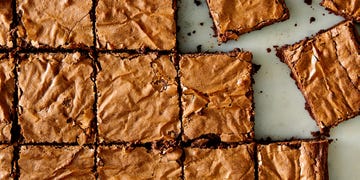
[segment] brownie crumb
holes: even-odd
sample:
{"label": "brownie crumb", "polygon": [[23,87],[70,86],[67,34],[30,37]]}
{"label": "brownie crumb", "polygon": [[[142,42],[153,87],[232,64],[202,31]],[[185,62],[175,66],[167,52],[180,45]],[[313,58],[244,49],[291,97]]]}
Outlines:
{"label": "brownie crumb", "polygon": [[271,48],[268,48],[266,49],[269,54],[271,52]]}
{"label": "brownie crumb", "polygon": [[192,33],[195,34],[196,32],[197,31],[193,30]]}
{"label": "brownie crumb", "polygon": [[197,5],[195,6],[199,6],[203,3],[199,0],[194,0],[194,3]]}
{"label": "brownie crumb", "polygon": [[264,92],[262,90],[258,92],[261,94]]}
{"label": "brownie crumb", "polygon": [[201,21],[200,26],[203,26],[205,24],[202,22]]}
{"label": "brownie crumb", "polygon": [[197,48],[197,52],[201,52],[202,48],[202,45],[198,45]]}
{"label": "brownie crumb", "polygon": [[191,36],[191,32],[190,32],[186,34],[189,36]]}
{"label": "brownie crumb", "polygon": [[325,16],[325,13],[322,13],[323,16]]}
{"label": "brownie crumb", "polygon": [[255,74],[260,70],[261,66],[262,65],[254,64],[253,65],[253,74]]}
{"label": "brownie crumb", "polygon": [[297,27],[297,24],[295,22],[294,26]]}
{"label": "brownie crumb", "polygon": [[308,5],[312,5],[312,0],[304,0],[304,2]]}
{"label": "brownie crumb", "polygon": [[278,45],[274,45],[273,48],[278,49],[280,47]]}
{"label": "brownie crumb", "polygon": [[310,20],[310,24],[314,22],[316,20],[315,17],[311,17]]}

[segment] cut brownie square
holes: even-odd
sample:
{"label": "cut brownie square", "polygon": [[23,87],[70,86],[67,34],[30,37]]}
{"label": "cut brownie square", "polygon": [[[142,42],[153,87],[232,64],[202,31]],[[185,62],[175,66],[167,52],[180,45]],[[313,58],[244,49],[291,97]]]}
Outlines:
{"label": "cut brownie square", "polygon": [[182,153],[181,149],[173,149],[166,152],[162,152],[155,150],[149,150],[143,147],[137,147],[127,148],[123,146],[100,146],[98,152],[98,165],[97,169],[99,177],[99,179],[177,179],[181,180],[181,171],[180,160]]}
{"label": "cut brownie square", "polygon": [[284,1],[285,0],[250,0],[246,1],[242,0],[207,0],[207,2],[214,24],[217,37],[219,43],[223,43],[229,40],[234,40],[238,39],[240,35],[256,30],[260,29],[265,26],[278,22],[286,20],[289,18],[289,12]]}
{"label": "cut brownie square", "polygon": [[81,143],[79,144],[89,143],[94,141],[91,125],[94,118],[93,108],[94,102],[94,96],[93,83],[91,79],[93,71],[91,59],[79,53],[70,53],[66,54],[52,53],[29,54],[31,55],[22,54],[18,70],[19,84],[20,91],[19,94],[19,123],[21,127],[21,133],[26,143],[41,143],[45,142],[68,143]]}
{"label": "cut brownie square", "polygon": [[259,180],[276,179],[307,179],[324,180],[329,179],[328,174],[327,158],[328,154],[328,148],[329,140],[314,140],[312,141],[302,141],[280,142],[263,145],[258,145],[257,149],[258,151],[257,155],[258,159],[258,174]]}
{"label": "cut brownie square", "polygon": [[325,31],[321,31],[317,35],[310,39],[306,39],[293,45],[287,45],[277,50],[277,56],[291,68],[292,76],[296,81],[299,88],[302,92],[307,102],[307,108],[317,123],[322,133],[327,133],[330,128],[335,126],[341,122],[360,114],[360,54],[358,40],[355,34],[356,29],[351,21],[345,21]]}
{"label": "cut brownie square", "polygon": [[13,46],[12,45],[10,30],[11,27],[10,26],[12,22],[13,17],[12,12],[12,0],[1,0],[0,3],[0,47],[8,48]]}
{"label": "cut brownie square", "polygon": [[95,179],[95,173],[93,172],[95,156],[94,158],[94,150],[88,147],[76,146],[64,146],[60,147],[50,146],[22,146],[20,150],[20,157],[18,161],[18,165],[20,169],[20,175],[19,179],[75,179],[86,180]]}
{"label": "cut brownie square", "polygon": [[14,72],[15,64],[13,59],[11,58],[6,54],[0,54],[0,142],[5,142],[9,143],[11,140],[12,117],[15,113],[14,106],[13,107],[14,97],[15,87]]}
{"label": "cut brownie square", "polygon": [[49,0],[45,2],[41,0],[30,0],[32,1],[17,0],[17,11],[20,17],[17,34],[18,34],[18,44],[22,46],[32,46],[38,48],[56,48],[60,47],[65,48],[77,48],[93,46],[93,36],[92,23],[90,17],[90,13],[92,6],[92,0],[66,0],[62,1],[56,0]]}
{"label": "cut brownie square", "polygon": [[252,54],[249,52],[235,52],[227,54],[222,53],[212,54],[198,54],[182,55],[180,59],[180,74],[182,90],[183,124],[184,133],[182,138],[185,140],[194,139],[208,135],[215,135],[220,137],[222,141],[227,142],[251,141],[254,137],[253,106],[252,71]]}
{"label": "cut brownie square", "polygon": [[234,147],[214,149],[205,149],[189,147],[184,149],[185,153],[184,170],[184,175],[185,179],[255,179],[255,166],[254,159],[255,155],[254,153],[255,143],[250,144],[245,144]]}
{"label": "cut brownie square", "polygon": [[320,4],[326,8],[328,10],[336,14],[336,15],[340,15],[350,20],[354,20],[358,22],[360,22],[360,1],[356,0],[322,0],[322,1]]}
{"label": "cut brownie square", "polygon": [[7,145],[0,145],[0,179],[14,179],[12,175],[12,171],[13,153],[14,149],[13,146]]}
{"label": "cut brownie square", "polygon": [[176,5],[174,0],[133,0],[129,1],[119,0],[99,0],[96,10],[96,19],[97,47],[101,49],[123,49],[140,50],[148,48],[154,50],[174,50],[176,43],[176,33],[175,10]]}
{"label": "cut brownie square", "polygon": [[150,142],[160,140],[174,140],[180,134],[179,106],[176,77],[177,73],[173,62],[173,57],[168,55],[158,55],[154,53],[142,55],[138,54],[132,55],[124,54],[100,54],[98,59],[101,67],[96,80],[98,92],[98,126],[99,138],[101,142]]}

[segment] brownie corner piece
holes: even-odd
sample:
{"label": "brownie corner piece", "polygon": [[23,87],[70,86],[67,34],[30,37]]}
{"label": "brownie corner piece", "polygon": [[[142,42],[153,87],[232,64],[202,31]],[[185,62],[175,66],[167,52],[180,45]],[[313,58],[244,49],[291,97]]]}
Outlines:
{"label": "brownie corner piece", "polygon": [[73,143],[86,144],[94,141],[93,127],[92,126],[95,116],[93,110],[94,98],[95,94],[93,88],[94,84],[91,79],[93,71],[92,63],[91,59],[79,53],[39,53],[37,54],[20,54],[20,60],[18,70],[19,92],[19,116],[18,120],[21,130],[21,134],[24,138],[25,143]]}
{"label": "brownie corner piece", "polygon": [[178,89],[178,84],[176,80],[177,74],[173,60],[173,55],[160,55],[156,53],[140,54],[113,53],[111,54],[100,54],[98,59],[101,67],[96,80],[98,98],[97,109],[99,138],[101,142],[109,143],[114,142],[139,142],[143,143],[163,140],[167,141],[175,140],[180,133],[179,106]]}
{"label": "brownie corner piece", "polygon": [[321,132],[326,134],[330,128],[335,126],[344,121],[354,117],[360,114],[360,67],[359,42],[356,36],[356,30],[352,21],[344,21],[331,28],[321,31],[311,38],[308,38],[292,45],[285,45],[277,50],[277,55],[282,61],[288,65],[291,70],[291,75],[295,80],[298,87],[302,92],[306,101],[306,108],[317,123]]}
{"label": "brownie corner piece", "polygon": [[329,140],[293,140],[295,141],[281,142],[275,142],[267,144],[258,144],[257,147],[258,169],[258,176],[259,180],[274,179],[299,179],[303,178],[308,179],[322,179],[327,180],[329,179],[328,170],[328,152]]}
{"label": "brownie corner piece", "polygon": [[234,52],[230,53],[186,54],[180,56],[180,81],[183,92],[181,96],[183,112],[182,123],[184,131],[182,139],[186,141],[213,135],[217,136],[223,142],[239,142],[252,141],[254,137],[254,124],[253,119],[254,115],[253,100],[252,77],[252,54],[249,52]]}
{"label": "brownie corner piece", "polygon": [[93,148],[81,146],[59,146],[37,145],[36,146],[30,145],[21,146],[19,154],[18,166],[20,175],[19,179],[91,179],[95,180],[95,174],[93,170],[95,162],[95,151]]}
{"label": "brownie corner piece", "polygon": [[0,2],[0,12],[1,16],[0,21],[0,49],[5,48],[11,48],[13,45],[11,35],[11,24],[13,20],[12,7],[12,1],[10,0],[3,0],[1,1]]}
{"label": "brownie corner piece", "polygon": [[337,15],[343,16],[345,18],[349,20],[354,20],[358,22],[360,22],[360,8],[359,3],[358,1],[348,0],[322,0],[320,4],[321,6],[325,7],[325,9]]}
{"label": "brownie corner piece", "polygon": [[0,178],[3,179],[13,179],[12,173],[13,169],[12,164],[14,155],[13,150],[14,152],[14,147],[10,145],[6,145],[2,144],[4,145],[0,145]]}
{"label": "brownie corner piece", "polygon": [[284,21],[289,18],[289,11],[284,1],[285,0],[256,0],[248,1],[226,0],[206,0],[213,20],[215,33],[217,37],[219,44],[227,42],[229,40],[234,40],[238,39],[240,35],[256,30],[263,28],[265,26],[273,24],[277,22]]}
{"label": "brownie corner piece", "polygon": [[96,9],[96,24],[97,42],[96,46],[101,49],[113,50],[114,49],[139,50],[147,49],[156,50],[163,50],[170,51],[175,50],[176,44],[176,26],[175,15],[176,9],[175,0],[139,0],[125,1],[99,0]]}
{"label": "brownie corner piece", "polygon": [[40,0],[27,1],[17,0],[17,12],[19,16],[19,20],[17,34],[18,37],[17,42],[22,47],[47,48],[89,48],[90,46],[94,46],[93,37],[92,22],[90,16],[90,12],[92,8],[92,0],[72,1],[73,0],[65,1],[51,0],[46,3]]}
{"label": "brownie corner piece", "polygon": [[213,149],[207,148],[187,147],[184,149],[185,153],[184,168],[184,178],[187,179],[255,179],[255,142],[250,144],[243,144],[232,147],[217,148]]}
{"label": "brownie corner piece", "polygon": [[180,161],[182,154],[182,150],[179,148],[175,148],[171,150],[164,152],[160,152],[153,149],[149,150],[144,147],[132,147],[118,146],[112,145],[114,146],[100,146],[98,151],[97,164],[97,171],[100,179],[118,178],[137,179],[181,179],[181,168]]}

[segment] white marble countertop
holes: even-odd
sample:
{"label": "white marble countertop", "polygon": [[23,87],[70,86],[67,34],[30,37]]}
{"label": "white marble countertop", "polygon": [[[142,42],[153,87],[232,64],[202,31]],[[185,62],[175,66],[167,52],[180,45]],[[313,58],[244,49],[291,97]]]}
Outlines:
{"label": "white marble countertop", "polygon": [[[303,0],[285,0],[290,11],[290,19],[241,36],[238,41],[230,41],[220,46],[218,46],[212,27],[212,21],[209,14],[205,0],[197,0],[202,3],[197,6],[193,0],[178,0],[178,26],[181,28],[178,34],[179,42],[179,48],[182,53],[186,53],[197,52],[197,48],[200,44],[202,51],[229,51],[235,48],[240,48],[252,52],[254,56],[253,63],[261,65],[261,69],[254,77],[256,83],[254,84],[255,108],[256,113],[255,120],[255,133],[257,139],[270,137],[274,140],[281,140],[293,138],[312,138],[311,132],[318,131],[315,122],[304,108],[305,101],[301,93],[297,88],[294,80],[289,77],[290,72],[289,68],[278,59],[275,55],[274,45],[292,44],[316,33],[322,29],[326,29],[342,21],[343,18],[329,13],[324,8],[319,5],[320,0],[314,0],[311,6],[306,4]],[[360,175],[360,137],[360,116],[342,123],[330,132],[331,138],[335,141],[330,145],[329,156],[329,169],[330,179],[347,179],[345,180],[359,179]],[[315,21],[310,24],[310,17],[315,17]],[[268,53],[266,48],[271,48],[272,52]]]}

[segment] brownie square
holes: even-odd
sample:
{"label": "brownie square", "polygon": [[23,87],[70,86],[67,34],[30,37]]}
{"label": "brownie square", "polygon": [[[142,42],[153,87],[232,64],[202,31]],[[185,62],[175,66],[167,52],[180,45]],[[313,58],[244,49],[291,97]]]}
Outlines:
{"label": "brownie square", "polygon": [[100,146],[98,152],[98,165],[97,169],[99,179],[145,179],[181,179],[181,173],[180,158],[182,153],[181,149],[173,149],[166,152],[161,152],[154,150],[149,150],[143,147],[127,148],[123,146]]}
{"label": "brownie square", "polygon": [[227,54],[222,53],[212,54],[194,54],[182,55],[180,58],[180,74],[182,90],[183,90],[182,97],[183,117],[182,117],[184,133],[182,137],[185,141],[202,137],[209,135],[215,135],[220,137],[221,141],[226,142],[230,142],[251,141],[254,137],[253,106],[252,71],[252,54],[249,52],[234,52]]}
{"label": "brownie square", "polygon": [[93,71],[91,59],[79,53],[70,53],[66,54],[54,53],[29,54],[31,55],[22,54],[18,70],[19,88],[20,88],[19,97],[19,123],[21,127],[21,133],[26,143],[42,143],[46,142],[67,143],[81,143],[79,144],[89,143],[94,141],[91,125],[95,116],[93,112],[94,96],[93,83],[91,79]]}
{"label": "brownie square", "polygon": [[174,50],[176,42],[175,1],[171,0],[133,0],[129,1],[119,0],[99,0],[96,9],[96,21],[97,43],[97,47],[101,49],[123,49],[140,50],[144,49],[161,50]]}
{"label": "brownie square", "polygon": [[100,54],[98,58],[101,68],[98,74],[96,82],[98,91],[98,101],[97,105],[98,109],[98,129],[100,142],[150,142],[160,140],[174,140],[180,132],[179,107],[178,95],[176,78],[177,74],[174,64],[172,62],[174,58],[170,55],[158,55],[154,53],[142,55],[140,54],[131,55],[124,53],[122,54]]}
{"label": "brownie square", "polygon": [[322,1],[320,4],[326,8],[328,10],[337,15],[340,15],[347,19],[352,20],[356,20],[354,21],[360,22],[360,2],[357,0],[322,0]]}
{"label": "brownie square", "polygon": [[206,0],[213,20],[217,38],[219,43],[223,43],[229,40],[234,40],[238,39],[240,35],[256,30],[260,29],[265,26],[278,22],[286,20],[289,18],[289,12],[284,1],[285,0],[250,0],[246,1],[240,0]]}
{"label": "brownie square", "polygon": [[11,58],[6,54],[0,54],[0,142],[7,142],[7,143],[11,141],[12,118],[15,113],[14,106],[13,106],[15,87],[14,72],[15,64],[13,58]]}
{"label": "brownie square", "polygon": [[8,48],[13,46],[13,44],[11,40],[10,28],[11,28],[10,26],[12,22],[13,17],[12,12],[12,1],[10,0],[1,0],[0,3],[0,47],[3,47]]}
{"label": "brownie square", "polygon": [[18,163],[20,170],[20,175],[19,179],[79,179],[84,180],[95,179],[95,174],[92,172],[94,167],[94,150],[88,147],[76,146],[64,146],[60,147],[48,146],[21,146],[20,153]]}
{"label": "brownie square", "polygon": [[254,158],[255,156],[254,151],[255,143],[250,144],[245,144],[234,147],[214,149],[204,149],[189,147],[184,149],[185,153],[184,170],[184,175],[185,179],[255,179],[255,167]]}
{"label": "brownie square", "polygon": [[90,17],[90,13],[92,6],[92,0],[66,0],[62,1],[56,0],[49,0],[45,2],[41,0],[33,0],[29,1],[21,0],[17,0],[17,11],[20,17],[17,34],[18,34],[18,44],[21,46],[32,46],[38,48],[76,48],[94,46],[92,24]]}
{"label": "brownie square", "polygon": [[12,175],[12,169],[13,153],[14,149],[13,146],[7,145],[0,145],[0,179],[14,179]]}
{"label": "brownie square", "polygon": [[281,142],[273,143],[265,145],[258,145],[257,149],[258,151],[257,155],[258,159],[258,173],[259,180],[274,179],[309,179],[324,180],[329,179],[328,174],[327,160],[328,152],[328,148],[329,140],[314,140],[312,141],[301,141]]}
{"label": "brownie square", "polygon": [[358,38],[354,35],[356,30],[352,21],[345,21],[325,31],[320,32],[312,38],[303,40],[293,45],[287,45],[277,50],[277,56],[291,68],[292,76],[296,81],[299,88],[305,97],[306,101],[306,107],[319,126],[322,133],[327,133],[330,127],[335,126],[341,122],[360,114],[360,55]]}

